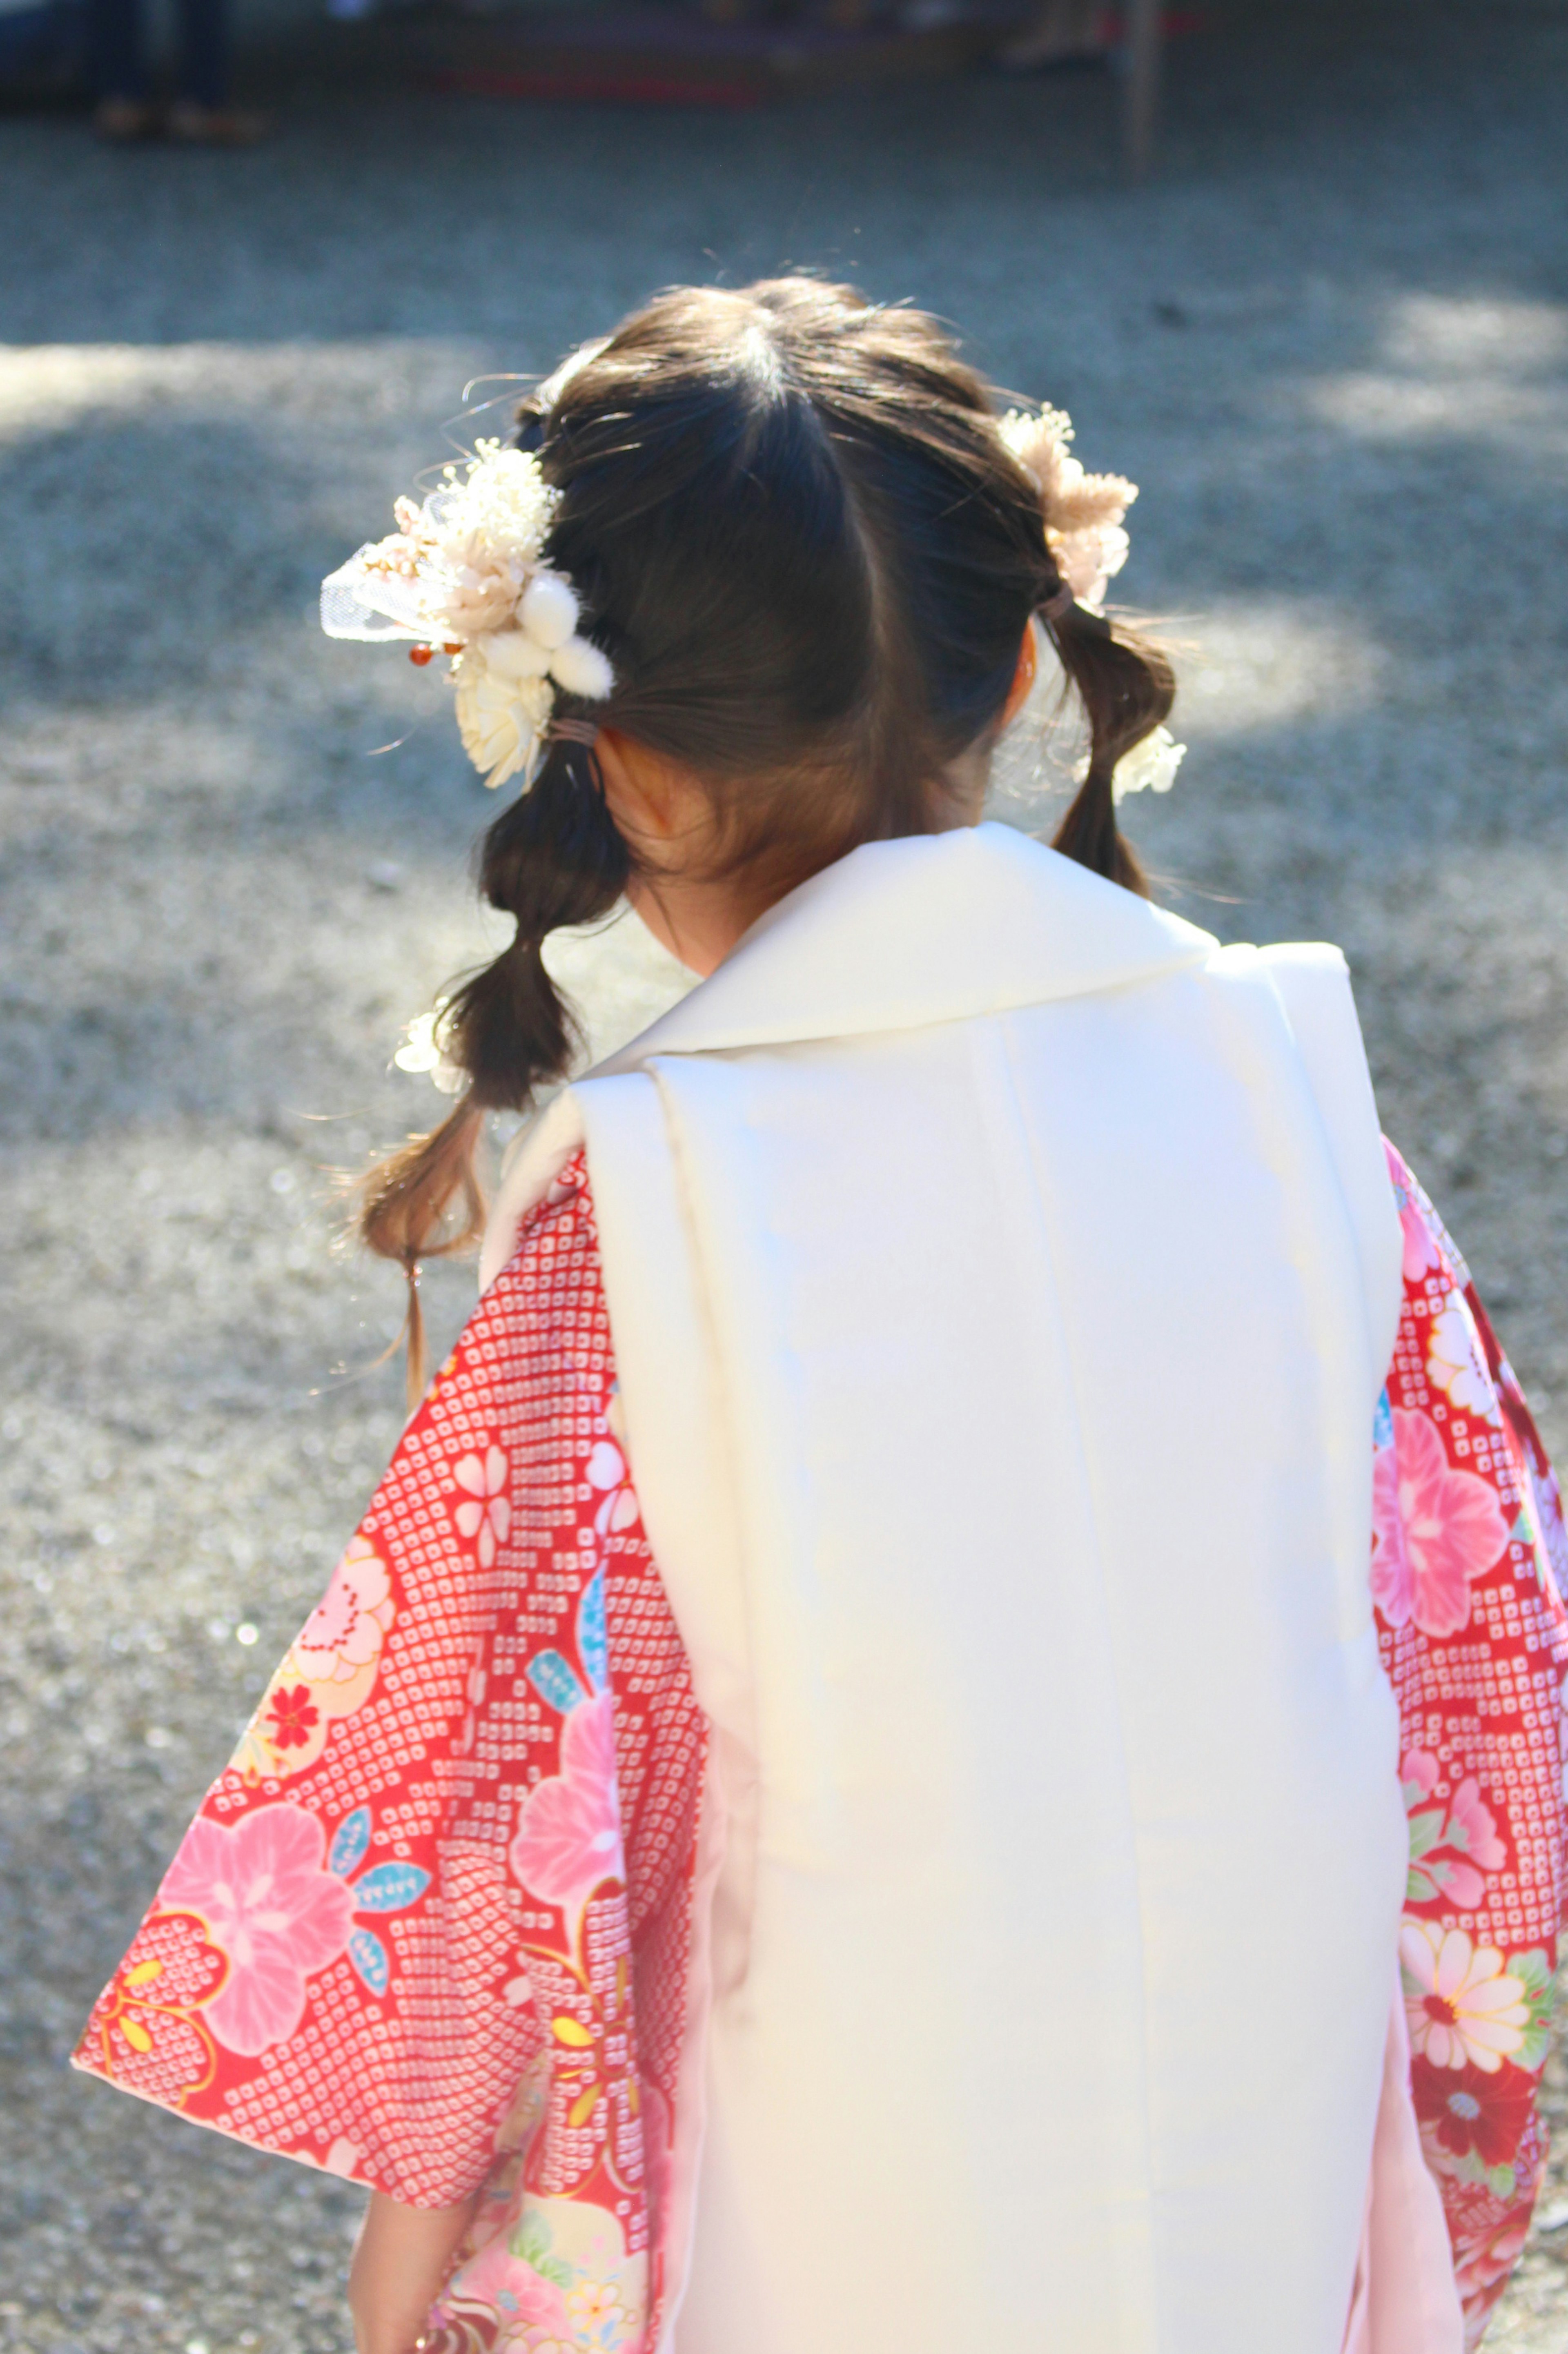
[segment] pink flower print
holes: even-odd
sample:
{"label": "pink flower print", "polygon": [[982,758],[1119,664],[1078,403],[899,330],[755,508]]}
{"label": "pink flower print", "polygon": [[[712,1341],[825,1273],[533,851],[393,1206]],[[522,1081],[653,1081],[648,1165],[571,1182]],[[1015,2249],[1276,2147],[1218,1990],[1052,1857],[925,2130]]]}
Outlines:
{"label": "pink flower print", "polygon": [[1478,1475],[1449,1467],[1439,1428],[1425,1413],[1393,1409],[1393,1445],[1379,1448],[1374,1463],[1372,1596],[1389,1625],[1397,1628],[1413,1621],[1425,1634],[1446,1637],[1466,1627],[1470,1617],[1469,1583],[1489,1572],[1507,1545],[1509,1531],[1493,1488]]}
{"label": "pink flower print", "polygon": [[559,1774],[538,1784],[524,1802],[510,1850],[511,1866],[529,1893],[576,1915],[603,1881],[624,1878],[614,1734],[613,1701],[609,1693],[577,1705],[567,1717],[562,1736]]}
{"label": "pink flower print", "polygon": [[307,1976],[338,1957],[347,1946],[355,1906],[351,1890],[323,1867],[324,1830],[318,1817],[299,1806],[285,1802],[261,1808],[230,1827],[197,1817],[163,1882],[160,1902],[197,1913],[231,1966],[228,1978],[205,2011],[216,2039],[231,2052],[251,2057],[293,2034],[304,2009]]}
{"label": "pink flower print", "polygon": [[1506,1860],[1506,1849],[1497,1834],[1494,1816],[1480,1798],[1478,1782],[1473,1777],[1467,1777],[1450,1801],[1446,1845],[1463,1850],[1483,1870],[1500,1870]]}
{"label": "pink flower print", "polygon": [[507,1455],[499,1446],[491,1444],[482,1458],[477,1454],[467,1455],[455,1467],[454,1475],[459,1486],[466,1491],[465,1500],[455,1506],[454,1516],[458,1529],[463,1538],[475,1541],[480,1565],[487,1569],[493,1563],[498,1544],[506,1539],[510,1524],[510,1502],[505,1491],[509,1467]]}
{"label": "pink flower print", "polygon": [[1512,2211],[1492,2230],[1473,2240],[1461,2240],[1455,2251],[1456,2282],[1463,2303],[1508,2279],[1528,2239],[1533,2200]]}
{"label": "pink flower print", "polygon": [[1520,2049],[1531,2015],[1523,1982],[1504,1972],[1502,1954],[1491,1946],[1476,1947],[1466,1932],[1433,1923],[1405,1920],[1399,1944],[1412,2047],[1435,2067],[1461,2068],[1468,2062],[1488,2073],[1499,2070],[1504,2056]]}
{"label": "pink flower print", "polygon": [[1460,1295],[1454,1293],[1442,1311],[1432,1320],[1427,1343],[1427,1374],[1434,1386],[1446,1394],[1456,1410],[1493,1423],[1500,1419],[1495,1393],[1469,1311]]}
{"label": "pink flower print", "polygon": [[309,1683],[349,1682],[378,1657],[395,1615],[388,1568],[363,1535],[355,1536],[338,1564],[321,1602],[311,1615],[293,1647],[292,1664]]}
{"label": "pink flower print", "polygon": [[[561,2288],[546,2279],[509,2245],[508,2234],[503,2229],[469,2257],[448,2282],[431,2316],[437,2321],[468,2312],[477,2304],[503,2316],[511,2331],[531,2327],[546,2334],[537,2341],[530,2335],[524,2344],[566,2342],[570,2354],[577,2354],[570,2338],[570,2323]],[[500,2342],[508,2346],[517,2341],[509,2336]]]}
{"label": "pink flower print", "polygon": [[1428,1753],[1412,1750],[1402,1762],[1401,1776],[1410,1824],[1411,1851],[1406,1902],[1420,1904],[1445,1899],[1451,1908],[1472,1912],[1485,1896],[1485,1873],[1503,1868],[1507,1851],[1492,1814],[1481,1797],[1478,1781],[1472,1776],[1463,1781],[1446,1808],[1442,1801],[1427,1806],[1441,1775],[1439,1761]]}

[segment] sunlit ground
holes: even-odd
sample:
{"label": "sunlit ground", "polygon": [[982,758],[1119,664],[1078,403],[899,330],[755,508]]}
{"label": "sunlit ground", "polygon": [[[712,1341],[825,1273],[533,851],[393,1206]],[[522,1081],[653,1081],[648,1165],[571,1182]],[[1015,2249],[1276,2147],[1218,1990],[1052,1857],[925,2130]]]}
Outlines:
{"label": "sunlit ground", "polygon": [[[1131,193],[1110,165],[1108,93],[1097,81],[966,82],[736,118],[508,108],[309,82],[284,95],[282,136],[250,156],[102,153],[70,118],[0,121],[0,762],[5,1362],[0,1378],[5,1857],[0,2343],[33,2354],[338,2354],[349,2345],[338,2285],[355,2197],[64,2075],[60,2063],[202,1789],[350,1530],[397,1430],[396,1280],[334,1250],[331,1172],[434,1112],[423,1085],[387,1071],[400,1028],[482,944],[463,875],[490,802],[457,752],[438,678],[315,634],[314,588],[433,458],[470,375],[541,368],[656,283],[812,263],[952,314],[998,377],[1073,410],[1081,456],[1140,482],[1125,591],[1180,647],[1186,763],[1176,792],[1128,811],[1130,828],[1181,910],[1230,938],[1337,938],[1352,957],[1386,1125],[1428,1182],[1466,1248],[1560,1457],[1568,1452],[1568,840],[1563,550],[1568,507],[1568,225],[1562,182],[1568,14],[1555,5],[1328,7],[1301,0],[1176,55],[1166,175]],[[1568,2342],[1568,2177],[1559,2168],[1493,2343],[1555,2354]],[[1065,736],[1042,750],[1038,709],[1006,748],[1001,813],[1044,823],[1075,753]],[[430,1284],[438,1324],[454,1328],[469,1278],[447,1269]]]}

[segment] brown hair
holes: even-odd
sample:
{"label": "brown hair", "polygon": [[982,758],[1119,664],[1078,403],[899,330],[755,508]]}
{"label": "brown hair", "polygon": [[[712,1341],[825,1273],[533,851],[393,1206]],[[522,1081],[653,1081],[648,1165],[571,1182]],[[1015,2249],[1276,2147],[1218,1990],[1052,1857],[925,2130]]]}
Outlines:
{"label": "brown hair", "polygon": [[[793,277],[735,291],[677,288],[656,298],[522,406],[518,435],[562,495],[546,552],[582,599],[586,628],[614,664],[614,694],[590,714],[694,772],[711,800],[718,871],[747,874],[767,903],[867,841],[932,832],[949,820],[952,767],[999,723],[1026,626],[1062,589],[1036,485],[1002,445],[994,393],[928,314],[873,306],[853,290]],[[607,914],[626,887],[632,859],[609,813],[589,747],[556,739],[532,790],[504,810],[483,839],[479,881],[485,900],[517,920],[510,947],[456,991],[442,1017],[443,1048],[471,1082],[450,1119],[376,1169],[365,1186],[360,1232],[372,1248],[402,1263],[410,1279],[410,1386],[420,1378],[417,1261],[473,1242],[484,1211],[473,1160],[485,1109],[525,1108],[535,1087],[564,1074],[574,1048],[570,1017],[541,960],[546,934]],[[1118,825],[1110,781],[1118,759],[1168,716],[1175,686],[1165,659],[1117,623],[1070,604],[1044,620],[1088,723],[1088,772],[1054,836],[1055,848],[1130,890],[1146,888]]]}

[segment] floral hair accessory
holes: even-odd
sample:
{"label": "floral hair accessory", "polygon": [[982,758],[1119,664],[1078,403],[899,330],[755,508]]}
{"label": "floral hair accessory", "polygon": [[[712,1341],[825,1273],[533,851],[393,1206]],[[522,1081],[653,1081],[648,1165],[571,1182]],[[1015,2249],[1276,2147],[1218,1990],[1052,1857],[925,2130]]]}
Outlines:
{"label": "floral hair accessory", "polygon": [[[1148,790],[1160,794],[1171,790],[1188,748],[1160,726],[1139,742],[1118,760],[1111,775],[1113,801],[1118,804],[1128,794]],[[1075,782],[1083,783],[1088,773],[1088,762],[1085,758],[1074,771]]]}
{"label": "floral hair accessory", "polygon": [[458,723],[464,749],[492,789],[520,773],[524,792],[533,781],[559,689],[588,701],[605,701],[615,679],[606,654],[579,632],[580,605],[568,578],[544,561],[542,553],[560,497],[543,477],[537,455],[480,440],[471,460],[445,467],[441,484],[420,505],[401,498],[394,505],[397,532],[365,546],[322,584],[322,624],[328,636],[356,641],[412,640],[411,660],[427,663],[438,649],[451,657]]}
{"label": "floral hair accessory", "polygon": [[1110,580],[1125,564],[1130,545],[1122,519],[1138,494],[1137,485],[1118,476],[1088,474],[1068,449],[1075,431],[1066,413],[1045,406],[1038,414],[1011,409],[999,421],[999,433],[1010,453],[1038,485],[1044,504],[1046,541],[1075,601],[1097,612]]}
{"label": "floral hair accessory", "polygon": [[405,1043],[394,1053],[395,1066],[408,1073],[428,1075],[440,1092],[451,1097],[461,1093],[468,1083],[468,1075],[462,1066],[450,1059],[444,1049],[443,1027],[450,999],[439,997],[431,1010],[406,1025]]}
{"label": "floral hair accessory", "polygon": [[[1010,453],[1039,487],[1045,513],[1045,537],[1063,583],[1041,610],[1049,620],[1063,619],[1075,604],[1099,616],[1109,581],[1125,565],[1131,543],[1123,525],[1127,510],[1138,496],[1138,486],[1118,475],[1089,475],[1068,449],[1075,431],[1067,413],[1045,406],[1038,414],[1011,409],[999,420],[999,433]],[[1187,748],[1160,726],[1118,759],[1112,775],[1113,801],[1145,790],[1163,794],[1171,789]],[[1075,781],[1083,783],[1089,769],[1086,758],[1075,771]]]}

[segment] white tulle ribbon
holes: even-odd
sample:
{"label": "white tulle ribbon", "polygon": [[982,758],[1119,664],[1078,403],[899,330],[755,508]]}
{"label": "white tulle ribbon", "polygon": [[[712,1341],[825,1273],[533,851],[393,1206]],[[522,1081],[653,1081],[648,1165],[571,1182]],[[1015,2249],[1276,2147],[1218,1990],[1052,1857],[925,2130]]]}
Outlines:
{"label": "white tulle ribbon", "polygon": [[520,774],[525,791],[535,775],[558,689],[587,701],[605,701],[614,689],[614,673],[606,654],[579,631],[580,605],[568,578],[542,560],[560,494],[544,480],[537,456],[482,440],[471,460],[446,467],[440,486],[420,504],[400,498],[394,508],[398,530],[382,541],[366,544],[322,584],[321,620],[329,637],[362,642],[403,641],[451,656],[458,725],[465,751],[492,789]]}

